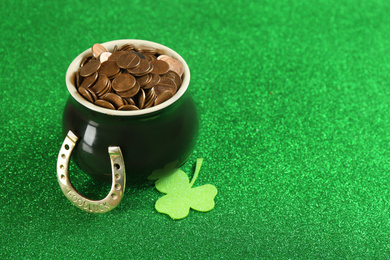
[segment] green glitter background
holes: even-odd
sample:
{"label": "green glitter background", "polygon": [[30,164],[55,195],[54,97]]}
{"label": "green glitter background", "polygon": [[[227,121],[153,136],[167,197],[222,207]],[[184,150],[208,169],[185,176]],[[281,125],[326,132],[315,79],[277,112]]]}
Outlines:
{"label": "green glitter background", "polygon": [[[108,259],[112,258],[133,259],[333,259],[388,259],[390,255],[390,226],[389,135],[390,1],[385,0],[219,1],[149,1],[75,1],[20,1],[2,0],[0,10],[1,110],[0,249],[0,259]],[[117,209],[105,215],[89,215],[72,206],[61,192],[56,179],[56,160],[63,138],[61,131],[62,112],[68,95],[64,80],[67,67],[76,56],[94,43],[127,38],[151,40],[165,45],[177,51],[187,62],[191,71],[190,91],[196,101],[201,122],[199,139],[192,158],[182,169],[191,176],[197,158],[204,158],[202,169],[194,187],[209,183],[219,188],[215,209],[207,213],[191,211],[188,217],[178,222],[154,210],[154,202],[163,195],[151,186],[128,186],[123,200]],[[104,196],[110,187],[91,181],[73,165],[72,170],[76,187],[92,197]]]}

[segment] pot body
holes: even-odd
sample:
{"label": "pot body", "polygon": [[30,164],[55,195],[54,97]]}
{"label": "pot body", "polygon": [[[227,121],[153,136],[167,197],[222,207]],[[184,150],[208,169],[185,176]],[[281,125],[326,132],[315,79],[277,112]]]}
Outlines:
{"label": "pot body", "polygon": [[173,169],[178,168],[188,159],[194,147],[198,131],[198,119],[194,102],[189,93],[185,93],[173,104],[163,109],[150,114],[129,117],[104,114],[88,109],[70,97],[65,106],[63,118],[63,130],[64,136],[70,130],[78,136],[79,140],[73,152],[73,156],[77,165],[84,171],[94,178],[106,181],[111,181],[111,169],[108,151],[108,146],[117,146],[121,148],[125,164],[126,174],[126,179],[131,182],[142,182],[155,179],[154,173],[163,169],[168,173]]}
{"label": "pot body", "polygon": [[101,43],[109,51],[113,51],[114,47],[130,44],[155,48],[179,61],[183,66],[182,84],[175,95],[168,100],[154,107],[133,111],[120,111],[103,108],[87,101],[79,94],[75,85],[75,76],[83,59],[93,54],[89,48],[78,55],[72,62],[68,68],[65,81],[70,95],[65,107],[63,117],[63,130],[64,136],[70,130],[79,138],[72,155],[80,168],[94,178],[107,181],[111,181],[111,169],[108,151],[108,146],[119,146],[122,152],[124,161],[127,181],[134,182],[143,182],[147,180],[153,180],[180,167],[189,157],[195,144],[198,130],[198,119],[193,99],[187,91],[190,79],[190,71],[185,61],[178,53],[163,45],[149,41],[132,39],[126,39]]}

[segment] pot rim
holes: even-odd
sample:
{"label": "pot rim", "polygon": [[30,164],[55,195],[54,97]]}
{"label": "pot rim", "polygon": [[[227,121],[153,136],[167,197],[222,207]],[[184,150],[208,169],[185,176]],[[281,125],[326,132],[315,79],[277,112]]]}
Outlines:
{"label": "pot rim", "polygon": [[78,69],[83,59],[88,56],[92,55],[92,50],[90,48],[81,53],[72,61],[67,70],[65,79],[68,91],[75,100],[83,106],[96,112],[108,115],[117,116],[136,116],[150,114],[163,109],[173,104],[187,91],[190,80],[190,73],[188,65],[182,57],[175,51],[161,44],[145,40],[131,39],[123,39],[119,40],[115,40],[107,42],[101,44],[111,52],[116,44],[119,47],[127,43],[133,44],[136,46],[144,46],[156,48],[162,50],[166,54],[180,61],[183,66],[184,71],[183,75],[182,84],[175,95],[166,101],[156,106],[144,109],[127,111],[123,111],[104,108],[96,105],[84,99],[78,92],[74,83],[74,76]]}

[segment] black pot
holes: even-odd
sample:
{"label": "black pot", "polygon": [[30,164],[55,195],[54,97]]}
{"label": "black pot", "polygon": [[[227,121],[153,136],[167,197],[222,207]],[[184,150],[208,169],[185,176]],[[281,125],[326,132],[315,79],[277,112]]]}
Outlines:
{"label": "black pot", "polygon": [[87,50],[76,57],[69,67],[66,76],[66,82],[70,95],[65,107],[63,119],[63,130],[64,136],[70,129],[78,138],[78,142],[74,149],[72,156],[81,169],[96,179],[107,181],[111,181],[111,167],[109,155],[107,151],[109,146],[119,146],[123,155],[127,181],[134,182],[142,182],[155,179],[162,174],[168,173],[184,164],[191,154],[195,144],[198,130],[198,120],[194,102],[187,90],[189,85],[190,75],[189,69],[186,63],[179,54],[164,46],[153,42],[138,40],[118,40],[101,44],[109,50],[113,49],[115,45],[119,47],[127,43],[158,48],[181,62],[184,68],[183,83],[179,90],[171,99],[155,107],[134,111],[120,111],[103,108],[90,103],[80,96],[74,84],[75,73],[84,57],[91,55],[91,49]]}

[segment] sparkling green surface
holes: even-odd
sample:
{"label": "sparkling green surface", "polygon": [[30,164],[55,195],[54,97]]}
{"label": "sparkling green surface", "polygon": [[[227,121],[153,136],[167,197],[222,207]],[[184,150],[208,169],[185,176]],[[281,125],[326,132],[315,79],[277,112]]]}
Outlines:
{"label": "sparkling green surface", "polygon": [[[336,259],[388,259],[390,255],[390,147],[389,83],[390,75],[390,0],[247,1],[74,1],[20,1],[2,0],[0,11],[1,102],[0,213],[0,259],[38,258],[47,259],[272,259]],[[191,211],[185,219],[177,221],[154,210],[154,204],[161,195],[153,186],[138,187],[128,186],[122,202],[117,209],[105,215],[89,215],[71,205],[59,189],[55,171],[57,155],[62,142],[61,127],[62,111],[68,95],[64,81],[66,69],[75,56],[95,43],[125,38],[144,39],[163,44],[175,50],[187,61],[192,74],[190,90],[197,103],[201,122],[199,139],[192,158],[182,169],[192,173],[196,158],[204,158],[199,186],[210,183],[218,188],[214,209],[207,213]],[[76,187],[92,197],[104,196],[109,187],[91,182],[73,165],[71,173]]]}

